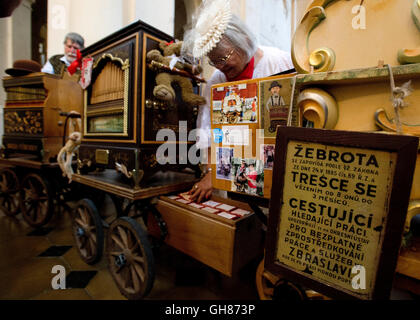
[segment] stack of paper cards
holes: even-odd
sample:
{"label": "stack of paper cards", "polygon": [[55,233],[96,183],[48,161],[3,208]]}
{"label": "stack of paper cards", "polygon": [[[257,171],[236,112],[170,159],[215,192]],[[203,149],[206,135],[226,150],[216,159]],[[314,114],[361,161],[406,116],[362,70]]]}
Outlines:
{"label": "stack of paper cards", "polygon": [[172,196],[167,196],[168,198],[172,200],[176,200],[180,198],[179,197],[178,195],[170,195]]}
{"label": "stack of paper cards", "polygon": [[184,193],[179,194],[179,196],[186,200],[192,201],[191,200],[192,195],[188,194],[188,192],[184,192]]}

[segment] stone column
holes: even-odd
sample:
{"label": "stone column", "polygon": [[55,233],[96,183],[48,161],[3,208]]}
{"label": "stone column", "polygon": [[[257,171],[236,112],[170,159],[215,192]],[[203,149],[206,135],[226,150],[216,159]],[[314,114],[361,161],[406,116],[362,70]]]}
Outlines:
{"label": "stone column", "polygon": [[[24,0],[15,10],[10,17],[0,18],[0,48],[2,48],[2,53],[0,56],[0,75],[1,79],[7,75],[4,70],[13,66],[13,61],[23,59],[31,59],[31,6],[34,0]],[[0,140],[1,142],[4,130],[3,125],[3,109],[5,102],[6,94],[1,84],[0,95]]]}

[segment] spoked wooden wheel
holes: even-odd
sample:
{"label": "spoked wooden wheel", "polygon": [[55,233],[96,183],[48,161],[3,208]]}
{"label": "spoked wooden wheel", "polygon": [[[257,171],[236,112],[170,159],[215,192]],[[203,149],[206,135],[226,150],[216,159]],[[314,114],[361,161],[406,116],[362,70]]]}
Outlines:
{"label": "spoked wooden wheel", "polygon": [[31,227],[39,227],[46,224],[51,218],[54,210],[53,201],[53,196],[54,194],[47,180],[38,174],[28,174],[23,180],[21,184],[21,195],[20,199],[21,205],[21,209],[24,219]]}
{"label": "spoked wooden wheel", "polygon": [[104,233],[101,219],[94,203],[88,199],[83,199],[78,202],[74,212],[72,227],[72,231],[78,251],[83,261],[89,264],[93,264],[99,261],[102,256],[104,241]]}
{"label": "spoked wooden wheel", "polygon": [[107,237],[107,254],[109,265],[109,269],[113,278],[122,294],[129,299],[140,299],[147,295],[151,289],[153,284],[155,274],[153,253],[147,237],[147,233],[143,229],[133,218],[123,217],[116,220],[111,224]]}
{"label": "spoked wooden wheel", "polygon": [[10,169],[7,168],[0,170],[0,211],[9,216],[13,216],[20,212],[19,200],[19,182],[17,177],[14,171]]}

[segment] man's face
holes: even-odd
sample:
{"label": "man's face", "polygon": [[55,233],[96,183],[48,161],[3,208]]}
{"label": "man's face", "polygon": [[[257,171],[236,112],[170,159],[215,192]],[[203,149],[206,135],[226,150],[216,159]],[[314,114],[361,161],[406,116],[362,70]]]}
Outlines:
{"label": "man's face", "polygon": [[217,47],[210,52],[208,56],[212,65],[224,73],[228,79],[233,79],[240,75],[245,68],[247,64],[245,56],[242,51],[235,49],[233,46],[229,45],[227,46],[223,46],[223,48],[219,48]]}
{"label": "man's face", "polygon": [[280,87],[276,86],[270,89],[272,94],[275,95],[279,95],[280,91]]}
{"label": "man's face", "polygon": [[70,63],[74,61],[77,57],[77,55],[76,55],[78,48],[80,51],[80,47],[79,44],[67,38],[64,47],[64,52],[67,59]]}

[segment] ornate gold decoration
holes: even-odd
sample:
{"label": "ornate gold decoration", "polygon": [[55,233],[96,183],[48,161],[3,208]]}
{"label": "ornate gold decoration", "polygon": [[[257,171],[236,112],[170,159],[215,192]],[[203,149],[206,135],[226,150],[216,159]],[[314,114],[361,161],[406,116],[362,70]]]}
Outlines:
{"label": "ornate gold decoration", "polygon": [[[381,108],[376,111],[374,116],[376,125],[383,130],[389,132],[395,132],[397,131],[396,126],[394,119],[390,119],[386,113],[387,112],[383,109]],[[409,124],[401,123],[402,125],[402,132],[405,134],[409,134],[414,135],[420,137],[420,124],[415,124],[411,125]]]}
{"label": "ornate gold decoration", "polygon": [[124,70],[128,69],[130,65],[129,60],[130,59],[126,59],[124,62],[121,58],[115,57],[110,53],[105,53],[96,61],[95,61],[93,65],[93,69],[95,69],[102,60],[108,58],[112,61],[114,62],[118,62],[121,66],[122,70]]}
{"label": "ornate gold decoration", "polygon": [[95,155],[95,159],[96,163],[107,165],[108,165],[109,161],[109,150],[97,149],[96,148]]}
{"label": "ornate gold decoration", "polygon": [[151,154],[153,155],[145,156],[143,160],[144,166],[145,168],[149,167],[151,168],[155,167],[158,163],[156,158],[156,154],[155,153]]}
{"label": "ornate gold decoration", "polygon": [[297,101],[297,107],[300,112],[302,118],[304,118],[313,123],[315,128],[334,129],[337,123],[338,119],[338,106],[335,98],[325,91],[321,89],[317,88],[309,88],[302,91],[299,95]]}
{"label": "ornate gold decoration", "polygon": [[[417,48],[413,49],[400,49],[398,52],[398,62],[401,64],[405,64],[420,63],[420,48]],[[420,31],[420,0],[414,0],[411,11],[411,15],[414,23],[419,31]]]}
{"label": "ornate gold decoration", "polygon": [[309,64],[313,67],[315,72],[324,72],[332,70],[335,64],[336,57],[334,51],[331,49],[326,47],[324,48],[320,48],[312,52],[309,57]]}
{"label": "ornate gold decoration", "polygon": [[400,49],[398,52],[398,62],[401,64],[407,64],[420,63],[420,48],[416,48],[418,49]]}
{"label": "ornate gold decoration", "polygon": [[115,162],[115,166],[116,170],[120,172],[126,176],[127,178],[131,178],[133,177],[133,173],[128,171],[127,167],[123,164],[121,164],[117,162]]}
{"label": "ornate gold decoration", "polygon": [[143,170],[135,169],[133,170],[132,171],[132,176],[134,183],[135,190],[139,188],[139,185],[144,175],[144,171]]}
{"label": "ornate gold decoration", "polygon": [[314,50],[310,55],[308,46],[310,34],[326,17],[324,8],[329,4],[337,0],[319,0],[313,2],[297,28],[292,41],[292,61],[298,73],[323,72],[333,70],[335,63],[335,52],[330,48],[325,47]]}
{"label": "ornate gold decoration", "polygon": [[4,116],[4,127],[5,133],[10,134],[14,133],[27,134],[43,134],[43,126],[42,111],[32,111],[26,110],[24,111],[5,111]]}

